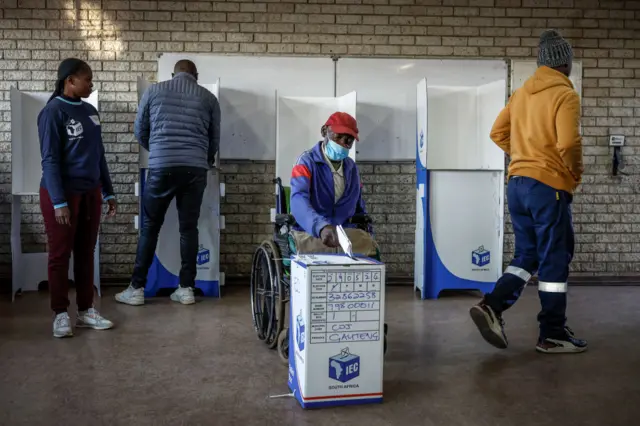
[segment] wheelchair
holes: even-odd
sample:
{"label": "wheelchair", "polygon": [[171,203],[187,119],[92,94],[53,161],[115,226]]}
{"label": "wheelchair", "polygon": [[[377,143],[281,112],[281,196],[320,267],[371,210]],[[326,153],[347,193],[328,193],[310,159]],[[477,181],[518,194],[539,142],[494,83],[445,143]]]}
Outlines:
{"label": "wheelchair", "polygon": [[[295,244],[290,232],[296,224],[295,218],[291,215],[289,203],[290,189],[283,186],[280,178],[276,178],[273,183],[277,185],[276,204],[276,212],[273,237],[262,242],[253,254],[250,288],[253,324],[259,340],[265,342],[270,349],[276,348],[282,362],[288,364],[289,352],[289,337],[288,304],[290,296],[290,281],[291,257],[296,254]],[[350,223],[363,230],[371,232],[372,220],[368,215],[360,214],[351,218]],[[387,324],[384,323],[384,354],[387,349]],[[379,251],[374,258],[380,260]]]}

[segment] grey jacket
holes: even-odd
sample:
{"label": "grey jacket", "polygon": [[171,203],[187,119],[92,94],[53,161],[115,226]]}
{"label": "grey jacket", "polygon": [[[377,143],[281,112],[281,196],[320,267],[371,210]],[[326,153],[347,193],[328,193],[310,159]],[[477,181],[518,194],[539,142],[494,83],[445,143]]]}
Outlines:
{"label": "grey jacket", "polygon": [[173,79],[152,85],[145,91],[139,105],[134,128],[135,135],[141,146],[149,151],[149,169],[158,169],[174,167],[192,167],[210,169],[219,148],[221,114],[218,100],[211,92],[199,85],[194,77],[186,73],[178,73]]}

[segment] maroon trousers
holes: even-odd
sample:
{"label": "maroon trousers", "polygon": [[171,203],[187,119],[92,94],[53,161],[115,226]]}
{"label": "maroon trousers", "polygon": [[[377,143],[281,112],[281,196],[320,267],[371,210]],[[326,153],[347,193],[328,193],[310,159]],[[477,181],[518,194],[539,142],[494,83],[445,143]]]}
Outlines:
{"label": "maroon trousers", "polygon": [[96,245],[102,210],[102,198],[101,189],[97,188],[82,194],[66,194],[67,203],[71,213],[71,225],[62,225],[57,223],[55,217],[55,211],[47,190],[40,187],[40,205],[44,220],[48,243],[48,277],[51,307],[56,314],[66,312],[69,305],[68,292],[69,288],[68,281],[69,264],[72,251],[74,256],[74,278],[76,287],[78,311],[85,311],[93,306],[94,253]]}

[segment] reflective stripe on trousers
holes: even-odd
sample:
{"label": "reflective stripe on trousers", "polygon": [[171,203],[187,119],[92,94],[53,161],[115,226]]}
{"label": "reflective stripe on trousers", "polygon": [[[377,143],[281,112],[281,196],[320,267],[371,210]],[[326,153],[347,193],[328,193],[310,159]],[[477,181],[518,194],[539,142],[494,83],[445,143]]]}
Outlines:
{"label": "reflective stripe on trousers", "polygon": [[525,283],[525,284],[530,280],[532,275],[529,272],[522,268],[514,266],[509,266],[505,269],[504,274],[509,274],[514,275],[526,282]]}
{"label": "reflective stripe on trousers", "polygon": [[538,290],[543,292],[554,293],[567,293],[568,288],[568,284],[565,282],[551,282],[539,281],[538,286]]}

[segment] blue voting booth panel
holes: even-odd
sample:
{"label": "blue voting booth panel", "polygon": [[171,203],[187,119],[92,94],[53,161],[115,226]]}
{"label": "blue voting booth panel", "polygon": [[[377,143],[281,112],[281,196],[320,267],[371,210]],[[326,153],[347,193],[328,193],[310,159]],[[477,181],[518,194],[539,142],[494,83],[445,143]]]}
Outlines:
{"label": "blue voting booth panel", "polygon": [[417,172],[416,189],[416,219],[414,285],[424,299],[435,299],[444,290],[478,290],[484,293],[491,291],[502,272],[504,197],[504,154],[489,138],[491,126],[505,102],[506,84],[502,78],[477,87],[428,87],[426,78],[418,84],[417,93],[416,165]]}

